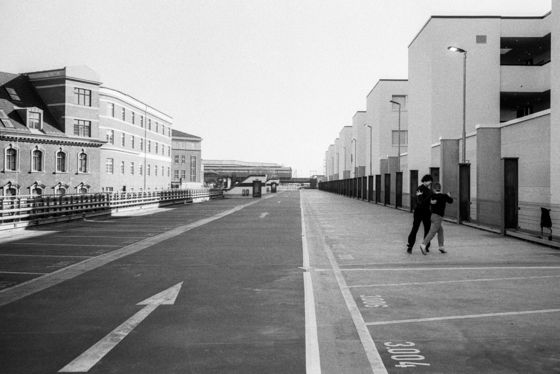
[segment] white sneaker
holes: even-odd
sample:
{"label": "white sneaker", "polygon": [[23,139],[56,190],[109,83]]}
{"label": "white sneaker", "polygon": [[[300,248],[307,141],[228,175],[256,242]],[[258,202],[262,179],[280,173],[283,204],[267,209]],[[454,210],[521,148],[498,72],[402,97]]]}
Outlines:
{"label": "white sneaker", "polygon": [[426,245],[422,244],[420,244],[420,249],[423,255],[426,255],[427,254],[426,249]]}

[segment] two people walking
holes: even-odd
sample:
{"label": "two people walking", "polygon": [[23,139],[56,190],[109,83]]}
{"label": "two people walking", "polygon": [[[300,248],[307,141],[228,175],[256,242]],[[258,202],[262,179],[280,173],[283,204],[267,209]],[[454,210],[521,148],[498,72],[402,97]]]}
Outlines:
{"label": "two people walking", "polygon": [[444,232],[442,223],[447,203],[453,203],[453,199],[449,193],[445,194],[441,192],[441,185],[438,183],[433,183],[433,192],[431,188],[433,178],[429,175],[425,175],[421,180],[422,184],[416,189],[417,203],[413,216],[413,225],[410,233],[408,237],[407,253],[411,253],[415,243],[420,224],[422,223],[424,227],[424,238],[420,246],[421,253],[425,255],[429,252],[430,242],[437,233],[438,239],[438,248],[441,253],[447,253],[444,246]]}

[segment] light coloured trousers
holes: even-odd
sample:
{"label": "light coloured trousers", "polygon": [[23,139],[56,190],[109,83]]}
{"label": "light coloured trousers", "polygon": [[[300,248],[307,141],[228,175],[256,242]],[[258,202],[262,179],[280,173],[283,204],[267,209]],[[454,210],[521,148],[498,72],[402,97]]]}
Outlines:
{"label": "light coloured trousers", "polygon": [[424,239],[422,244],[427,245],[433,237],[437,234],[438,240],[438,244],[440,248],[444,246],[444,232],[442,224],[443,217],[437,214],[431,213],[431,222],[430,231]]}

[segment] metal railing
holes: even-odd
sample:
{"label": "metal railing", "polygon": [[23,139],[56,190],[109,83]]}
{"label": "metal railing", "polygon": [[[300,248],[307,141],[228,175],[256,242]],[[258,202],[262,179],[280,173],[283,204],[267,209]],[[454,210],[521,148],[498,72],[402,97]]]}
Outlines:
{"label": "metal railing", "polygon": [[89,194],[47,195],[38,196],[24,195],[0,197],[0,229],[12,228],[20,226],[35,225],[56,221],[83,218],[90,215],[107,214],[126,208],[155,207],[176,204],[184,204],[213,199],[223,198],[223,191],[215,189],[190,189],[188,190],[172,190],[148,192],[99,193]]}

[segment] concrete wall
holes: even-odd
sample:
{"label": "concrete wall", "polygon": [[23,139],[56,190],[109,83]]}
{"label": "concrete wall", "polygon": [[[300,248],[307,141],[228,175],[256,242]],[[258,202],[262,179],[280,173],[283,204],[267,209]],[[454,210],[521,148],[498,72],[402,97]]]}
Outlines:
{"label": "concrete wall", "polygon": [[447,206],[445,214],[449,217],[456,218],[458,214],[458,198],[459,194],[458,185],[458,175],[459,167],[458,169],[459,157],[459,141],[454,139],[441,139],[440,166],[440,182],[442,186],[442,193],[450,193],[454,199],[454,203]]}
{"label": "concrete wall", "polygon": [[552,5],[551,24],[552,33],[551,80],[551,106],[552,112],[551,116],[550,137],[550,141],[553,146],[550,147],[550,151],[551,203],[553,224],[560,222],[560,126],[560,1],[551,1]]}
{"label": "concrete wall", "polygon": [[501,130],[501,157],[518,157],[519,189],[519,227],[525,230],[540,231],[540,207],[549,207],[550,203],[550,151],[551,145],[549,141],[550,137],[550,111],[545,111],[506,123]]}
{"label": "concrete wall", "polygon": [[346,179],[351,177],[352,162],[351,159],[353,143],[352,140],[352,126],[344,126],[339,134],[340,144],[340,160],[339,162],[341,174],[340,179]]}
{"label": "concrete wall", "polygon": [[364,126],[367,122],[367,116],[365,111],[359,111],[354,114],[352,122],[352,138],[356,139],[355,144],[352,144],[352,152],[354,155],[354,163],[352,166],[352,177],[360,177],[365,175],[366,171],[369,167],[369,129]]}
{"label": "concrete wall", "polygon": [[477,189],[476,196],[476,205],[477,215],[475,221],[481,224],[497,228],[502,227],[503,215],[503,188],[504,182],[503,169],[501,157],[501,131],[499,127],[481,127],[477,128],[476,147],[477,168],[471,168],[471,179],[474,172]]}

